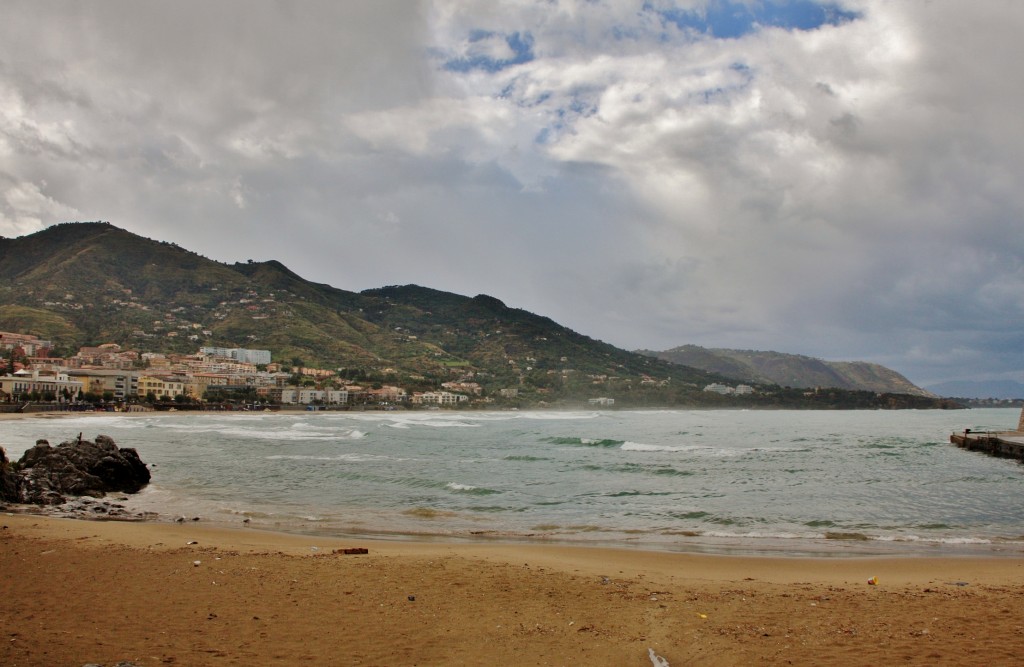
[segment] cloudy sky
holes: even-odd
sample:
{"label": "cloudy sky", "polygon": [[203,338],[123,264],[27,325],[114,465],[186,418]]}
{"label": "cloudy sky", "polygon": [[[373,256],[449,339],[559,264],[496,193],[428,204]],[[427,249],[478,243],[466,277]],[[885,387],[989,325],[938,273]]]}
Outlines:
{"label": "cloudy sky", "polygon": [[683,344],[784,351],[837,360],[876,360],[923,384],[958,378],[1024,379],[1024,122],[1024,4],[1015,0],[465,0],[227,1],[0,1],[0,236],[21,236],[62,221],[99,220],[227,262],[278,259],[306,278],[352,290],[409,282],[472,296],[483,292],[624,348],[664,349]]}

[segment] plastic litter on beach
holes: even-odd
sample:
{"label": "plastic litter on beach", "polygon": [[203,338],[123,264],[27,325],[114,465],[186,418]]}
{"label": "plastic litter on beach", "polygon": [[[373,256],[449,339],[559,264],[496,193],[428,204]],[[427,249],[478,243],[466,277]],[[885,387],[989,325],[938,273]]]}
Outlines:
{"label": "plastic litter on beach", "polygon": [[670,667],[668,661],[664,658],[658,655],[654,652],[653,648],[649,648],[648,653],[650,659],[652,663],[652,667]]}
{"label": "plastic litter on beach", "polygon": [[879,581],[877,576],[874,576],[867,581],[868,585],[878,585]]}

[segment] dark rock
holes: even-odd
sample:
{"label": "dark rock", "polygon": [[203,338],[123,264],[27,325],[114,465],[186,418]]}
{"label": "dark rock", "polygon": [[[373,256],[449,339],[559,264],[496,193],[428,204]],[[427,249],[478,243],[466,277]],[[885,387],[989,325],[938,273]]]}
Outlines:
{"label": "dark rock", "polygon": [[94,442],[80,438],[52,447],[46,440],[40,440],[22,456],[18,463],[18,502],[42,505],[62,504],[68,496],[85,496],[100,497],[109,492],[136,493],[150,481],[150,472],[133,448],[119,449],[111,438],[100,435]]}
{"label": "dark rock", "polygon": [[19,477],[8,459],[4,448],[0,446],[0,502],[19,502]]}

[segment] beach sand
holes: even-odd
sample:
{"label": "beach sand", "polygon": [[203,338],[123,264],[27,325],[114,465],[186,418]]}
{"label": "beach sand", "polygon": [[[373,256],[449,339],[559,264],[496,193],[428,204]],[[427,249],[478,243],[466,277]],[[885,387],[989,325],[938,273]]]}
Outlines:
{"label": "beach sand", "polygon": [[[185,524],[101,522],[0,514],[0,664],[8,666],[134,663],[138,665],[651,665],[650,648],[670,665],[1002,665],[1019,663],[1024,652],[1024,560],[1017,558],[754,558],[528,544],[417,542],[311,537]],[[367,548],[365,556],[332,553],[350,547]]]}

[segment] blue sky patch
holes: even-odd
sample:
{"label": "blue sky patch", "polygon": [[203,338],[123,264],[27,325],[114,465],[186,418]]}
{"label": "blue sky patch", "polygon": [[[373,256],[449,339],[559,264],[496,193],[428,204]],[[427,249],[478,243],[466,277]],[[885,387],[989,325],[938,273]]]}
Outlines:
{"label": "blue sky patch", "polygon": [[[507,35],[490,31],[477,30],[470,33],[468,40],[471,46],[467,55],[449,60],[444,65],[445,70],[457,72],[466,72],[478,70],[494,73],[510,67],[534,60],[533,46],[534,38],[530,32],[514,32]],[[496,57],[487,51],[493,51],[494,40],[503,41],[508,50],[507,57]],[[474,49],[472,45],[480,45],[480,49]]]}
{"label": "blue sky patch", "polygon": [[695,10],[658,10],[648,5],[644,9],[657,12],[665,22],[674,24],[680,28],[692,30],[718,38],[737,38],[755,31],[762,26],[804,31],[813,30],[825,25],[840,25],[860,18],[861,14],[841,9],[834,3],[821,3],[810,0],[765,0],[748,4],[731,0],[711,0],[703,11]]}

